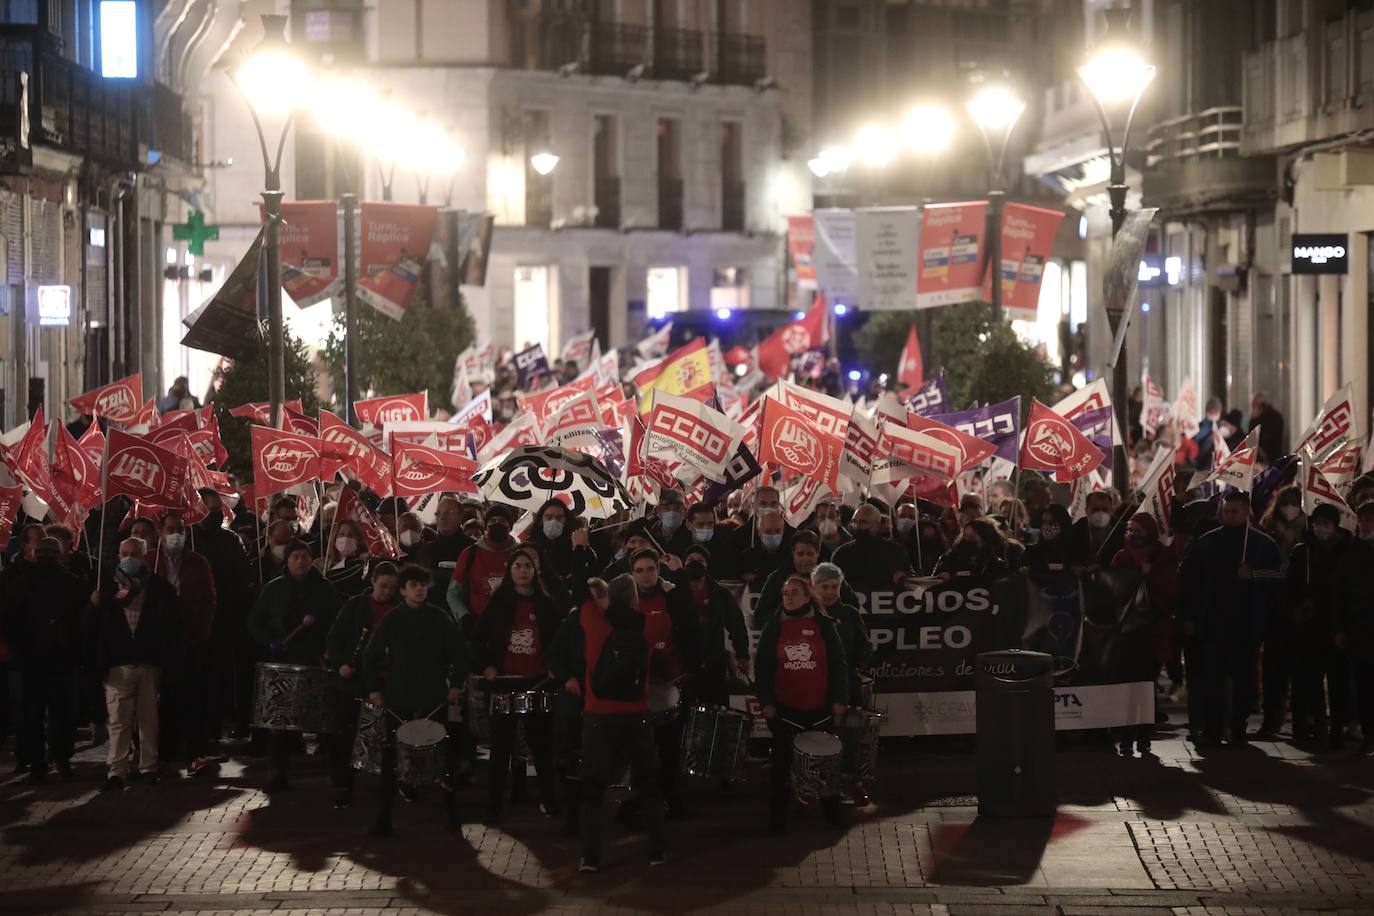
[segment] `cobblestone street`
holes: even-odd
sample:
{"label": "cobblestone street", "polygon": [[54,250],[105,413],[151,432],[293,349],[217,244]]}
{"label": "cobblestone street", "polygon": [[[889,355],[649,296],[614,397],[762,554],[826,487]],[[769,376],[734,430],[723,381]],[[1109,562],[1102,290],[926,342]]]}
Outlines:
{"label": "cobblestone street", "polygon": [[[1178,737],[1155,742],[1159,760],[1115,758],[1104,746],[1074,744],[1059,753],[1060,814],[1052,821],[978,819],[970,751],[921,741],[899,741],[885,751],[883,778],[867,811],[847,810],[843,827],[828,831],[815,813],[800,813],[786,839],[764,836],[761,764],[731,794],[697,793],[692,816],[671,825],[669,863],[650,870],[639,837],[613,828],[602,873],[578,875],[575,843],[528,805],[515,808],[498,829],[469,824],[460,838],[444,831],[438,807],[423,800],[399,809],[397,838],[376,841],[365,836],[373,785],[364,780],[355,809],[336,812],[321,762],[312,758],[290,792],[270,799],[259,790],[263,774],[230,758],[216,773],[97,795],[100,749],[82,751],[75,781],[30,786],[14,779],[1,786],[0,910],[16,912],[493,912],[547,913],[716,911],[757,913],[1146,914],[1374,912],[1374,766],[1347,751],[1314,757],[1273,742],[1198,756]],[[479,790],[465,789],[465,814],[478,811]]]}

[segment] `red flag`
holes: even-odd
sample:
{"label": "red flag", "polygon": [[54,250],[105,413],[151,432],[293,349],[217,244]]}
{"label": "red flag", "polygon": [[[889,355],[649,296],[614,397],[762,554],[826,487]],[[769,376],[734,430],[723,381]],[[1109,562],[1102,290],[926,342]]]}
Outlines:
{"label": "red flag", "polygon": [[332,481],[339,470],[344,469],[379,495],[390,495],[390,458],[363,435],[330,411],[320,410],[321,464],[321,479]]}
{"label": "red flag", "polygon": [[256,493],[263,498],[301,483],[317,479],[320,475],[321,440],[317,437],[307,436],[257,425],[251,427],[251,442]]}
{"label": "red flag", "polygon": [[420,445],[396,441],[394,445],[392,460],[393,491],[397,497],[415,497],[448,491],[477,492],[477,488],[471,478],[479,468],[475,461],[454,453]]}
{"label": "red flag", "polygon": [[[271,415],[270,402],[251,402],[229,409],[229,415],[234,417],[248,419],[260,425],[270,425]],[[301,399],[295,399],[284,403],[283,408],[299,412],[303,412],[303,403]]]}
{"label": "red flag", "polygon": [[53,481],[68,503],[85,507],[91,507],[100,504],[99,465],[91,462],[89,456],[65,427],[58,426],[53,469]]}
{"label": "red flag", "polygon": [[1103,453],[1070,422],[1037,400],[1033,400],[1020,455],[1020,466],[1024,469],[1055,472],[1057,479],[1064,482],[1086,475],[1103,462]]}
{"label": "red flag", "polygon": [[347,519],[353,521],[363,532],[369,556],[376,559],[396,560],[400,555],[393,535],[371,510],[363,504],[351,487],[346,486],[341,489],[336,508],[336,520]]}
{"label": "red flag", "polygon": [[897,376],[899,393],[919,388],[923,383],[923,361],[916,326],[914,322],[910,326],[908,337],[900,356]]}
{"label": "red flag", "polygon": [[594,375],[588,375],[565,385],[546,391],[516,398],[519,411],[531,413],[541,428],[549,419],[557,414],[566,404],[582,394],[594,390],[596,380]]}
{"label": "red flag", "polygon": [[354,410],[360,422],[381,428],[386,423],[410,421],[422,421],[428,419],[428,398],[427,391],[405,395],[381,397],[354,402]]}
{"label": "red flag", "polygon": [[307,416],[298,409],[283,405],[283,430],[307,437],[319,437],[318,421]]}
{"label": "red flag", "polygon": [[77,443],[93,466],[98,470],[103,459],[105,437],[98,425],[93,423],[87,429],[80,438]]}
{"label": "red flag", "polygon": [[149,442],[146,438],[111,429],[106,436],[106,450],[102,462],[102,499],[107,502],[119,494],[141,503],[166,508],[179,508],[183,505],[184,485],[187,473],[187,461],[169,450]]}
{"label": "red flag", "polygon": [[809,477],[816,477],[833,491],[838,490],[838,481],[840,458],[844,448],[844,440],[820,431],[813,422],[800,412],[793,410],[771,396],[766,398],[762,411],[759,463],[776,465]]}
{"label": "red flag", "polygon": [[130,427],[139,426],[145,426],[149,428],[156,426],[159,417],[154,400],[149,399],[139,409],[130,422],[126,425]]}
{"label": "red flag", "polygon": [[86,392],[67,402],[81,414],[102,417],[115,423],[128,424],[134,420],[143,401],[141,374],[135,374]]}
{"label": "red flag", "polygon": [[829,326],[826,302],[821,294],[817,292],[810,311],[801,319],[786,324],[759,344],[757,348],[757,362],[759,370],[771,378],[780,378],[786,375],[793,355],[822,347],[829,339]]}
{"label": "red flag", "polygon": [[0,551],[7,548],[12,535],[22,497],[22,487],[18,486],[8,487],[0,485]]}
{"label": "red flag", "polygon": [[179,431],[192,432],[200,427],[194,411],[173,411],[162,416],[154,429],[147,434],[150,442],[159,443],[171,438]]}
{"label": "red flag", "polygon": [[969,469],[979,464],[997,451],[997,446],[991,442],[975,437],[948,425],[912,412],[908,412],[906,424],[907,428],[920,432],[946,443],[956,448],[961,456],[959,472]]}

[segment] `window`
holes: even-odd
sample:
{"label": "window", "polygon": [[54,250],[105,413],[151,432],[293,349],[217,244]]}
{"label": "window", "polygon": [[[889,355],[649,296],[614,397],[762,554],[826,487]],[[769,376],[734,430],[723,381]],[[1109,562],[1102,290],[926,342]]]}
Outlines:
{"label": "window", "polygon": [[674,312],[685,311],[687,307],[687,288],[688,272],[686,267],[650,267],[647,274],[646,291],[646,311],[649,319],[660,319]]}
{"label": "window", "polygon": [[714,269],[710,305],[713,312],[722,309],[738,310],[749,307],[750,302],[747,269],[736,267]]}
{"label": "window", "polygon": [[101,0],[100,12],[101,75],[107,78],[136,78],[138,74],[139,47],[138,42],[137,4],[132,0]]}
{"label": "window", "polygon": [[541,345],[546,354],[551,352],[550,329],[550,269],[543,265],[515,267],[513,344],[517,351],[537,343]]}
{"label": "window", "polygon": [[1329,104],[1338,103],[1347,96],[1347,60],[1344,21],[1327,22],[1325,47],[1326,59],[1326,87],[1325,101]]}

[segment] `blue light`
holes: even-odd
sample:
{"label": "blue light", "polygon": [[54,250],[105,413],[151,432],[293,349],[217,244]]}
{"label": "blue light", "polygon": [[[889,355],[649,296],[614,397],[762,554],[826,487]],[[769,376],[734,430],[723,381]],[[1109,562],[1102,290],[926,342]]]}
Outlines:
{"label": "blue light", "polygon": [[843,316],[848,312],[848,307],[843,303],[836,303],[833,308],[833,311],[836,316]]}
{"label": "blue light", "polygon": [[855,369],[848,372],[848,379],[855,382],[860,381],[862,377],[862,374],[860,370]]}
{"label": "blue light", "polygon": [[1147,301],[1146,303],[1142,303],[1141,308],[1143,313],[1148,313],[1150,310],[1150,305]]}
{"label": "blue light", "polygon": [[805,311],[801,310],[794,311],[794,320],[800,321],[805,318]]}
{"label": "blue light", "polygon": [[728,308],[720,308],[716,310],[716,317],[722,321],[728,321],[732,316],[732,310]]}

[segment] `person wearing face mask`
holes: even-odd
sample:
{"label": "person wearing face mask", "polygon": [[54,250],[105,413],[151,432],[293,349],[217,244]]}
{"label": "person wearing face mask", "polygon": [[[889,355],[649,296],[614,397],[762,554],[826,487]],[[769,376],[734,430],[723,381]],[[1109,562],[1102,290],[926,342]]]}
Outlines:
{"label": "person wearing face mask", "polygon": [[705,546],[695,545],[687,550],[682,576],[682,581],[701,630],[702,651],[700,663],[692,677],[692,697],[702,703],[727,707],[729,695],[730,659],[725,647],[727,636],[734,655],[734,666],[740,677],[747,678],[749,671],[749,638],[742,611],[728,589],[721,585],[710,575],[711,553]]}
{"label": "person wearing face mask", "polygon": [[970,521],[937,566],[934,574],[945,581],[965,577],[982,582],[990,582],[1007,575],[1009,568],[1006,557],[1006,541],[998,527],[989,519],[983,518]]}
{"label": "person wearing face mask", "polygon": [[251,674],[252,659],[250,651],[241,663],[236,664],[236,655],[246,649],[245,615],[251,598],[252,571],[241,540],[224,526],[225,514],[221,496],[211,488],[198,490],[209,514],[194,526],[194,547],[206,560],[209,565],[216,595],[216,609],[207,646],[206,666],[209,692],[206,711],[207,734],[212,741],[220,737],[227,723],[236,722],[234,684],[236,669]]}
{"label": "person wearing face mask", "polygon": [[652,549],[652,543],[644,530],[642,522],[632,522],[619,529],[621,539],[613,554],[613,558],[603,571],[600,578],[608,582],[618,576],[630,573],[630,557],[639,550]]}
{"label": "person wearing face mask", "polygon": [[1085,503],[1086,517],[1074,523],[1069,532],[1071,561],[1075,575],[1081,575],[1095,571],[1102,566],[1107,565],[1124,544],[1124,525],[1114,524],[1117,507],[1117,495],[1115,490],[1095,490],[1087,495]]}
{"label": "person wearing face mask", "polygon": [[735,569],[736,576],[745,582],[762,583],[786,561],[788,553],[787,546],[789,538],[781,511],[765,513],[755,520],[757,542],[746,548],[738,559]]}
{"label": "person wearing face mask", "polygon": [[1197,431],[1192,437],[1197,446],[1196,467],[1200,470],[1208,470],[1212,468],[1215,449],[1215,436],[1221,433],[1223,405],[1218,397],[1209,397],[1205,405],[1204,414]]}
{"label": "person wearing face mask", "polygon": [[724,559],[727,537],[722,533],[717,541],[718,523],[714,507],[705,503],[698,502],[692,505],[687,513],[687,529],[691,539],[690,544],[707,548],[707,555],[712,557],[708,571],[714,577],[719,577],[727,570],[728,566]]}
{"label": "person wearing face mask", "polygon": [[[850,532],[842,526],[838,506],[831,502],[823,502],[814,509],[813,526],[820,539],[820,559],[828,561],[838,547],[852,539]],[[902,520],[899,516],[898,525],[900,531]]]}
{"label": "person wearing face mask", "polygon": [[[770,834],[785,834],[791,782],[793,739],[800,732],[844,715],[849,703],[850,668],[833,621],[822,612],[820,603],[808,579],[796,574],[785,581],[782,592],[782,612],[769,621],[761,633],[755,660],[755,683],[758,701],[773,738],[770,766]],[[837,795],[821,799],[823,814],[832,826],[840,821],[840,800]]]}
{"label": "person wearing face mask", "polygon": [[[756,629],[761,629],[769,619],[775,616],[781,606],[781,587],[791,575],[796,574],[809,577],[820,561],[820,543],[817,534],[810,530],[801,530],[794,535],[791,542],[788,559],[766,579],[755,602],[753,618],[753,624]],[[852,589],[842,580],[843,600],[846,604],[857,605],[858,600]]]}
{"label": "person wearing face mask", "polygon": [[413,512],[402,512],[397,520],[393,523],[398,531],[397,541],[400,551],[399,561],[405,563],[418,562],[423,550],[425,534],[424,527],[418,516]]}
{"label": "person wearing face mask", "polygon": [[835,551],[833,562],[843,571],[845,581],[865,602],[870,592],[891,592],[897,589],[911,570],[906,551],[895,542],[881,538],[879,532],[882,511],[872,504],[866,504],[857,508],[850,524],[854,539]]}
{"label": "person wearing face mask", "polygon": [[346,601],[366,592],[368,587],[368,572],[370,563],[366,538],[359,525],[349,519],[338,519],[332,526],[333,536],[326,552],[319,565],[326,579],[335,589],[341,600]]}
{"label": "person wearing face mask", "polygon": [[686,525],[686,515],[685,504],[681,493],[673,490],[665,490],[660,494],[656,522],[650,526],[649,532],[663,552],[680,558],[688,547],[694,542],[692,532]]}
{"label": "person wearing face mask", "polygon": [[470,635],[475,619],[465,622],[465,618],[479,616],[485,609],[495,589],[505,577],[507,563],[511,552],[520,545],[510,534],[514,519],[510,509],[500,504],[491,504],[483,515],[484,536],[459,555],[446,594],[447,604],[455,619],[459,622],[465,636]]}
{"label": "person wearing face mask", "polygon": [[[1254,737],[1266,740],[1273,739],[1282,729],[1291,692],[1296,707],[1298,690],[1295,683],[1298,660],[1296,627],[1293,602],[1286,600],[1266,618],[1261,658],[1261,700],[1262,722]],[[1308,521],[1301,509],[1301,492],[1297,486],[1289,486],[1279,490],[1260,520],[1259,527],[1273,538],[1288,566],[1296,549],[1308,536]]]}
{"label": "person wearing face mask", "polygon": [[268,526],[266,544],[259,557],[258,564],[261,584],[265,584],[282,575],[285,571],[286,553],[287,546],[295,540],[292,523],[284,520],[275,520]]}
{"label": "person wearing face mask", "polygon": [[[754,495],[752,516],[745,519],[726,541],[729,546],[729,557],[720,557],[725,578],[745,579],[747,573],[761,579],[757,570],[750,569],[744,561],[762,542],[761,522],[771,516],[776,516],[781,523],[781,539],[778,543],[778,548],[790,538],[792,530],[782,515],[780,492],[774,487],[766,485],[759,487]],[[777,528],[770,523],[768,527],[771,537]]]}
{"label": "person wearing face mask", "polygon": [[[550,673],[548,658],[565,613],[552,594],[545,588],[539,575],[539,558],[531,547],[521,547],[511,553],[506,576],[493,594],[489,605],[474,626],[471,643],[474,666],[490,684],[503,676],[502,691],[528,691],[547,683]],[[492,826],[501,819],[518,724],[515,715],[493,715],[491,721],[491,753],[488,769],[488,799],[485,823]],[[551,716],[531,715],[522,717],[539,784],[541,814],[556,818],[561,812],[555,777]]]}
{"label": "person wearing face mask", "polygon": [[1064,506],[1052,503],[1042,512],[1038,540],[1024,551],[1021,560],[1020,572],[1041,588],[1054,595],[1066,595],[1077,590],[1077,580],[1071,570],[1070,555],[1067,533],[1071,527],[1070,514]]}
{"label": "person wearing face mask", "polygon": [[342,718],[348,724],[340,734],[327,736],[325,744],[330,760],[331,780],[337,792],[335,808],[351,807],[356,773],[352,765],[351,753],[356,733],[357,717],[356,699],[362,696],[361,663],[367,641],[378,629],[382,620],[394,609],[398,601],[398,568],[389,561],[382,561],[372,565],[369,571],[369,587],[367,591],[351,598],[343,604],[326,637],[326,661],[328,667],[338,672],[343,688],[341,692],[346,699],[348,714]]}
{"label": "person wearing face mask", "polygon": [[[849,673],[849,696],[851,704],[858,705],[863,688],[872,686],[871,670],[874,659],[874,652],[867,627],[860,612],[852,603],[844,600],[843,593],[846,589],[842,571],[832,563],[820,563],[811,572],[809,578],[816,595],[820,612],[833,621],[844,653]],[[871,799],[858,774],[859,731],[853,728],[841,727],[840,735],[844,743],[845,771],[850,780],[849,792],[852,803],[859,807],[866,807]]]}
{"label": "person wearing face mask", "polygon": [[536,520],[527,531],[527,543],[538,551],[542,577],[549,581],[556,580],[558,587],[551,594],[565,606],[569,607],[585,598],[585,582],[600,570],[600,562],[590,543],[590,534],[583,520],[571,515],[563,501],[551,499],[542,505],[536,514]]}
{"label": "person wearing face mask", "polygon": [[198,773],[208,762],[207,710],[210,687],[210,677],[207,658],[219,601],[212,570],[205,557],[190,546],[187,526],[177,512],[169,512],[162,518],[161,535],[157,547],[148,553],[146,561],[153,572],[167,582],[177,594],[183,641],[173,663],[164,668],[160,692],[160,756],[163,764],[173,764],[185,758],[191,775]]}
{"label": "person wearing face mask", "polygon": [[158,685],[163,668],[174,658],[180,638],[180,612],[175,591],[147,565],[144,542],[130,537],[119,545],[117,563],[108,580],[90,596],[95,666],[103,673],[108,722],[107,777],[100,791],[120,791],[135,775],[132,740],[135,727],[140,738],[136,773],[142,780],[157,781],[159,770],[158,748],[159,744]]}
{"label": "person wearing face mask", "polygon": [[[1163,544],[1156,519],[1149,512],[1137,512],[1126,524],[1126,545],[1112,558],[1112,568],[1140,570],[1144,578],[1153,619],[1152,653],[1143,660],[1139,676],[1131,679],[1154,683],[1158,676],[1160,666],[1169,663],[1173,653],[1174,616],[1180,600],[1178,557],[1172,546]],[[1154,722],[1125,729],[1119,743],[1121,755],[1130,757],[1136,748],[1142,756],[1150,754]]]}
{"label": "person wearing face mask", "polygon": [[1260,644],[1267,615],[1273,612],[1280,595],[1282,557],[1272,539],[1260,529],[1250,525],[1250,494],[1232,489],[1223,498],[1220,527],[1198,537],[1190,546],[1180,566],[1181,600],[1179,608],[1185,636],[1191,642],[1184,655],[1189,669],[1190,698],[1199,691],[1201,723],[1191,721],[1194,712],[1190,707],[1190,729],[1197,729],[1197,746],[1205,749],[1218,747],[1225,736],[1224,726],[1230,724],[1230,742],[1242,746],[1248,739],[1246,727],[1252,699]]}
{"label": "person wearing face mask", "polygon": [[[340,605],[337,593],[314,565],[310,545],[299,539],[287,544],[285,551],[285,573],[264,585],[248,618],[248,629],[266,660],[289,664],[316,666],[322,664],[326,651],[327,635]],[[298,739],[295,733],[273,732],[268,740],[273,775],[266,788],[270,793],[289,790],[288,769],[290,754]]]}
{"label": "person wearing face mask", "polygon": [[1320,750],[1340,748],[1344,740],[1344,729],[1351,716],[1346,630],[1351,607],[1366,614],[1374,587],[1374,549],[1341,527],[1341,512],[1336,506],[1324,502],[1313,510],[1309,536],[1294,548],[1286,578],[1286,604],[1293,623],[1292,643],[1295,657],[1292,712],[1294,742]]}
{"label": "person wearing face mask", "polygon": [[431,588],[430,602],[442,606],[446,604],[446,589],[461,552],[475,543],[475,539],[467,535],[463,530],[464,513],[457,498],[450,493],[439,498],[436,510],[434,538],[423,545],[419,559],[431,572],[434,582]]}
{"label": "person wearing face mask", "polygon": [[86,605],[85,586],[60,564],[61,544],[54,538],[44,536],[36,543],[32,565],[10,585],[3,604],[3,627],[11,654],[11,664],[19,671],[23,743],[29,754],[29,782],[43,782],[50,764],[63,779],[70,778],[75,736],[76,673],[80,647],[82,616]]}

